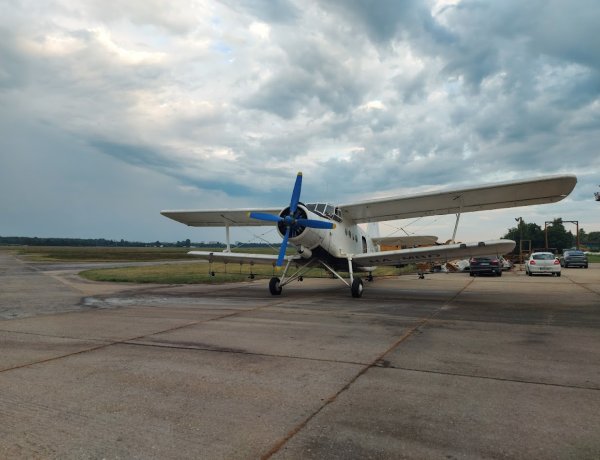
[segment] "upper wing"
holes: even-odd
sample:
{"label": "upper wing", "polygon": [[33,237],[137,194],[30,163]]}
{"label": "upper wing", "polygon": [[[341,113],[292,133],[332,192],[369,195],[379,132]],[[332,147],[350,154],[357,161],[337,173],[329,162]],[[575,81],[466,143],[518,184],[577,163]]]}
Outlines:
{"label": "upper wing", "polygon": [[[275,266],[279,255],[243,253],[220,252],[198,251],[189,251],[188,254],[192,255],[211,262],[216,261],[226,263],[235,263],[255,265],[255,264],[270,265]],[[291,256],[286,256],[284,260],[293,260],[302,258],[298,255]]]}
{"label": "upper wing", "polygon": [[540,177],[536,179],[515,181],[455,190],[425,193],[406,197],[397,197],[378,199],[343,205],[338,206],[342,211],[342,215],[349,218],[357,223],[364,223],[427,216],[459,213],[549,203],[560,201],[572,191],[577,181],[576,175],[560,175]]}
{"label": "upper wing", "polygon": [[366,267],[389,265],[397,265],[417,262],[438,261],[445,261],[460,258],[465,258],[475,256],[495,255],[499,256],[511,252],[514,248],[516,244],[513,240],[493,240],[485,242],[443,245],[388,251],[360,254],[352,256],[352,260],[358,265]]}
{"label": "upper wing", "polygon": [[263,226],[267,225],[264,221],[253,219],[247,215],[251,212],[259,212],[279,215],[281,208],[262,208],[260,209],[210,210],[169,210],[161,211],[161,214],[176,221],[180,222],[189,226],[204,227],[244,226]]}

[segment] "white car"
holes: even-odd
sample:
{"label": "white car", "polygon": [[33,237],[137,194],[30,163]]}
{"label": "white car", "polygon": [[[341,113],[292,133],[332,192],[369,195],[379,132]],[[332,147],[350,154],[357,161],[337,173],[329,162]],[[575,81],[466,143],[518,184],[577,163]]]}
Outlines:
{"label": "white car", "polygon": [[536,252],[531,254],[526,262],[525,269],[527,275],[530,276],[534,274],[540,274],[544,273],[561,276],[561,267],[559,259],[551,252]]}

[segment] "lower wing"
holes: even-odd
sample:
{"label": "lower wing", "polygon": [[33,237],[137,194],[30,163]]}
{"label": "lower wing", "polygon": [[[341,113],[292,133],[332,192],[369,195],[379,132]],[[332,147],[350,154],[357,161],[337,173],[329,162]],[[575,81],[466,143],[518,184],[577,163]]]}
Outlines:
{"label": "lower wing", "polygon": [[[212,262],[214,261],[226,263],[235,263],[255,265],[271,265],[275,266],[279,255],[243,253],[219,252],[197,251],[189,251],[188,254]],[[302,257],[294,255],[295,256],[286,256],[284,260],[294,260],[299,259]]]}
{"label": "lower wing", "polygon": [[494,240],[490,241],[475,243],[466,243],[432,246],[398,250],[358,254],[351,257],[355,264],[365,267],[406,264],[415,262],[440,261],[446,261],[459,258],[466,258],[474,256],[489,256],[494,255],[499,256],[511,252],[514,248],[516,244],[513,240]]}

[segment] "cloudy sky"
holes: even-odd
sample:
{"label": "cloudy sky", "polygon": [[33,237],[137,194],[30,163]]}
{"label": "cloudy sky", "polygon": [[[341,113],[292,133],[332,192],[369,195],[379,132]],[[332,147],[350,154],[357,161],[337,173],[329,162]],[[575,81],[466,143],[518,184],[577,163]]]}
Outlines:
{"label": "cloudy sky", "polygon": [[[180,0],[169,2],[154,0],[0,0],[0,235],[121,238],[142,241],[191,239],[197,241],[223,239],[223,231],[189,228],[160,216],[161,209],[286,206],[297,170],[304,173],[303,201],[347,202],[382,196],[564,173],[576,173],[579,183],[569,198],[558,204],[464,215],[458,236],[464,240],[499,238],[519,217],[542,225],[553,218],[577,219],[586,231],[600,230],[600,203],[593,202],[593,192],[600,190],[600,50],[597,27],[600,22],[600,3],[595,0],[566,2],[550,0],[512,1],[408,1]],[[435,234],[446,240],[452,233],[453,215],[381,226],[382,234],[397,232],[400,225],[410,233]],[[267,229],[238,229],[232,236],[241,241],[256,240],[256,234],[275,242],[277,235]]]}

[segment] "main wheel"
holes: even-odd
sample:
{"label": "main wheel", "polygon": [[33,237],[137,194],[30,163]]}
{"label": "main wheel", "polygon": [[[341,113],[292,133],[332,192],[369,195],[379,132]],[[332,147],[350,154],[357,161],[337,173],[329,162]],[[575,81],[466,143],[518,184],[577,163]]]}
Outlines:
{"label": "main wheel", "polygon": [[272,277],[269,283],[269,289],[271,294],[274,295],[280,295],[282,291],[282,287],[280,285],[280,279],[277,277]]}
{"label": "main wheel", "polygon": [[361,278],[357,277],[353,280],[351,287],[351,290],[352,296],[356,298],[360,298],[362,296],[363,288],[363,283]]}

